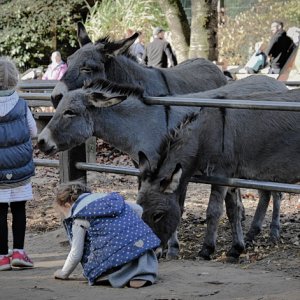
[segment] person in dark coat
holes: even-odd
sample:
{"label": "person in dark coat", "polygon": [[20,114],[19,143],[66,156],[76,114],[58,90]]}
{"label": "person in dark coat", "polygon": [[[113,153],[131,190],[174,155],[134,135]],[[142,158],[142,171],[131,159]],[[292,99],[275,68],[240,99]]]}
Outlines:
{"label": "person in dark coat", "polygon": [[172,67],[177,65],[176,57],[173,52],[170,44],[164,39],[164,35],[165,31],[162,28],[158,27],[153,30],[153,35],[154,37],[153,41],[146,45],[144,53],[142,59],[142,63],[148,66],[156,67],[161,68],[167,68],[168,66]]}
{"label": "person in dark coat", "polygon": [[268,56],[270,64],[269,74],[278,74],[285,64],[292,52],[295,46],[292,39],[286,35],[286,31],[283,30],[283,23],[280,21],[274,21],[271,25],[272,38],[266,51],[266,55]]}

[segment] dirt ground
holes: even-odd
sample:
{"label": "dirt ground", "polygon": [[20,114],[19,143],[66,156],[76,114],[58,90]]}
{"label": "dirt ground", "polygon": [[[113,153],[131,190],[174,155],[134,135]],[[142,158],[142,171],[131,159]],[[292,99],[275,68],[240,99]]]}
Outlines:
{"label": "dirt ground", "polygon": [[[263,231],[252,248],[246,250],[238,264],[225,263],[225,251],[230,248],[231,238],[230,228],[226,216],[222,218],[219,228],[216,253],[212,261],[203,261],[198,259],[197,255],[202,243],[206,227],[205,216],[209,193],[209,186],[200,184],[190,184],[187,196],[185,209],[179,235],[181,244],[180,259],[172,261],[161,260],[159,266],[159,279],[155,285],[137,290],[127,288],[123,289],[113,289],[109,287],[99,286],[89,287],[81,275],[81,270],[79,266],[69,281],[62,281],[53,279],[53,272],[62,266],[69,249],[65,234],[61,226],[59,215],[55,211],[52,205],[54,197],[54,190],[58,183],[58,170],[51,168],[42,168],[38,167],[33,182],[35,200],[28,203],[27,210],[27,220],[28,227],[26,239],[26,248],[35,263],[35,268],[30,270],[17,270],[2,272],[0,276],[1,290],[0,299],[84,299],[150,299],[165,300],[170,299],[283,299],[287,300],[300,299],[300,195],[286,195],[282,203],[281,220],[281,239],[278,245],[273,245],[268,242],[269,225],[272,211],[270,205],[264,225]],[[135,177],[90,172],[88,176],[88,181],[95,191],[118,191],[129,200],[135,201],[137,190],[137,181]],[[127,156],[111,149],[107,145],[102,145],[102,155],[96,159],[101,163],[112,163],[116,165],[132,165]],[[248,229],[258,201],[257,194],[255,190],[242,190],[243,198],[246,211],[246,220],[244,224],[244,232]],[[37,157],[42,156],[36,151]]]}

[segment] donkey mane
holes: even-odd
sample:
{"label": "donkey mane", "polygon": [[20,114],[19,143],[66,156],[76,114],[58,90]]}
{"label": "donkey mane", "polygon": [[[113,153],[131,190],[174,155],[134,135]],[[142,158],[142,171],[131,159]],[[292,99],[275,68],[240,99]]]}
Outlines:
{"label": "donkey mane", "polygon": [[183,120],[174,128],[169,131],[165,136],[162,141],[159,148],[158,153],[160,158],[159,158],[156,169],[154,171],[152,176],[154,176],[155,177],[158,173],[165,160],[167,159],[169,154],[172,149],[178,149],[182,147],[184,143],[183,140],[183,135],[182,133],[185,128],[195,121],[196,121],[199,115],[199,111],[197,112],[193,112],[189,114],[187,114]]}
{"label": "donkey mane", "polygon": [[121,95],[132,96],[136,96],[140,99],[143,98],[144,89],[140,87],[131,85],[119,84],[106,80],[97,78],[99,79],[88,80],[84,82],[84,84],[83,89],[102,90],[113,94],[113,93]]}

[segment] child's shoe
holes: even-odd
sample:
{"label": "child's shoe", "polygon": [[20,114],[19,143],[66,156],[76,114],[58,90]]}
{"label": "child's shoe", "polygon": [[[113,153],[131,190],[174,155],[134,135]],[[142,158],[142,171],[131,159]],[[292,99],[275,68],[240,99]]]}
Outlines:
{"label": "child's shoe", "polygon": [[10,258],[7,256],[2,256],[4,257],[0,258],[0,271],[10,270],[11,269]]}
{"label": "child's shoe", "polygon": [[27,268],[31,268],[34,266],[32,261],[27,255],[25,252],[26,251],[19,252],[21,251],[14,250],[12,255],[11,258],[11,265],[14,267]]}

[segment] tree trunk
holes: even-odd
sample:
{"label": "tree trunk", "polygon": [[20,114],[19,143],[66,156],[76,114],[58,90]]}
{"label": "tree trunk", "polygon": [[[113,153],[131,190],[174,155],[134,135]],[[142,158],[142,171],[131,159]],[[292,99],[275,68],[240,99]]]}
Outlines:
{"label": "tree trunk", "polygon": [[158,0],[163,12],[164,12],[171,32],[172,34],[171,38],[172,44],[171,42],[172,47],[175,52],[177,59],[178,63],[183,61],[187,59],[189,54],[190,34],[190,27],[185,13],[180,0]]}
{"label": "tree trunk", "polygon": [[218,22],[218,14],[217,10],[218,4],[218,0],[192,0],[192,4],[191,8],[192,12],[191,31],[191,40],[190,47],[189,58],[200,57],[206,58],[213,61],[218,59],[218,52],[217,48],[218,44],[217,40]]}
{"label": "tree trunk", "polygon": [[57,19],[55,18],[52,22],[52,40],[51,42],[53,51],[56,51],[57,49]]}

